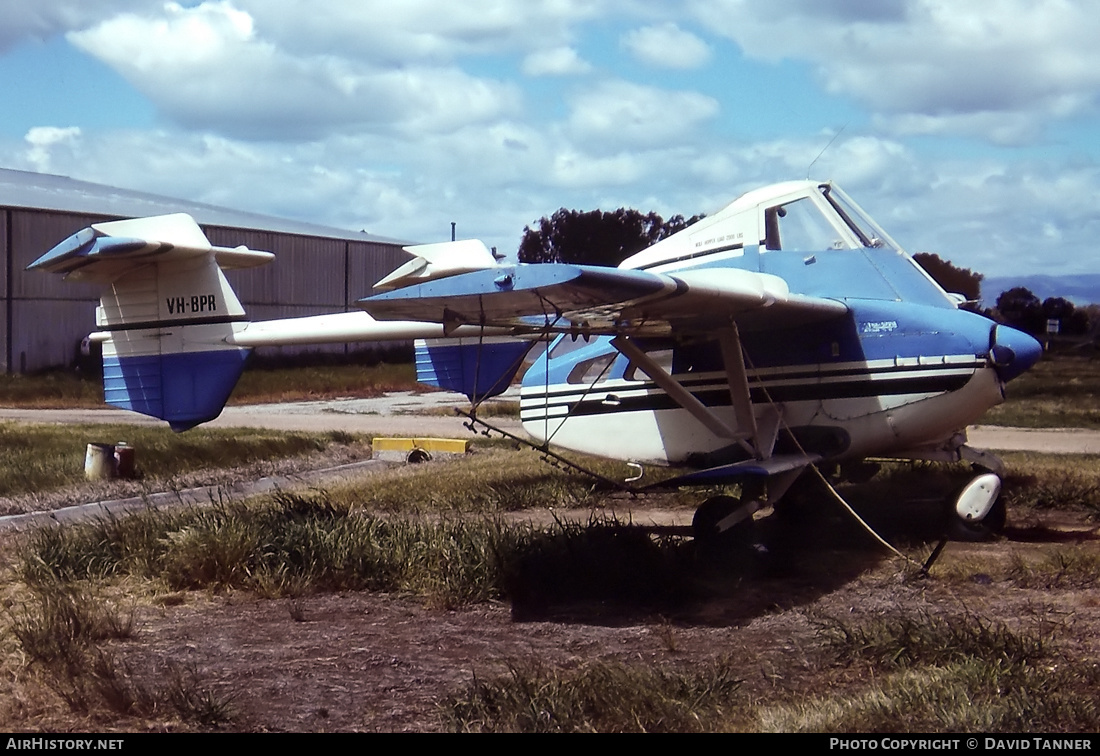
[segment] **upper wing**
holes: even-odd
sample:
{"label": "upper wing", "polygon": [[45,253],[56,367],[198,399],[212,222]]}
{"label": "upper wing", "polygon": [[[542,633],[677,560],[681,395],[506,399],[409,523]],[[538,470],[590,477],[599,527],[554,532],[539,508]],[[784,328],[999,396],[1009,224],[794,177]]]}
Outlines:
{"label": "upper wing", "polygon": [[849,309],[840,301],[791,293],[782,277],[733,268],[694,269],[673,274],[564,264],[520,265],[500,267],[419,284],[359,300],[359,305],[378,320],[416,320],[443,323],[447,330],[464,324],[560,331],[578,330],[599,334],[662,335],[675,329],[706,330],[736,322],[740,329],[780,328],[844,315]]}

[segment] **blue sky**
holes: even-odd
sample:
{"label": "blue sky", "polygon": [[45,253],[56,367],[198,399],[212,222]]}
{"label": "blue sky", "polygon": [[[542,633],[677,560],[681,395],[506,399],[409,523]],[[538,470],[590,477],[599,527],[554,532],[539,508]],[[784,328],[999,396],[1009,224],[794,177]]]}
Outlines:
{"label": "blue sky", "polygon": [[585,210],[626,206],[668,215],[713,212],[749,188],[806,175],[837,181],[911,252],[930,251],[988,275],[1100,272],[1100,13],[1086,0],[769,0],[478,0],[305,0],[160,3],[143,0],[5,0],[5,22],[0,31],[0,166],[48,173],[422,242],[448,239],[452,220],[460,233],[514,253],[525,225],[562,207]]}

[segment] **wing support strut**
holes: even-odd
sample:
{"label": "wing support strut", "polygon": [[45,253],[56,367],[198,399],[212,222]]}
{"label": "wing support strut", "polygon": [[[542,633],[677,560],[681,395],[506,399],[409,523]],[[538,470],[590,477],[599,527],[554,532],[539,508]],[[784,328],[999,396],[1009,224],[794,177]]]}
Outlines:
{"label": "wing support strut", "polygon": [[752,407],[746,367],[736,324],[731,322],[730,329],[722,331],[719,336],[719,342],[728,378],[732,406],[737,427],[743,430],[751,440],[753,454],[758,459],[765,459],[771,456],[771,447],[764,454],[761,448],[760,431]]}
{"label": "wing support strut", "polygon": [[770,408],[762,427],[758,422],[753,411],[746,367],[736,326],[732,323],[730,328],[721,332],[720,341],[734,412],[735,425],[731,426],[696,397],[638,346],[631,337],[620,335],[611,340],[611,345],[634,363],[677,403],[686,410],[716,436],[734,441],[757,460],[771,459],[779,428],[778,412]]}

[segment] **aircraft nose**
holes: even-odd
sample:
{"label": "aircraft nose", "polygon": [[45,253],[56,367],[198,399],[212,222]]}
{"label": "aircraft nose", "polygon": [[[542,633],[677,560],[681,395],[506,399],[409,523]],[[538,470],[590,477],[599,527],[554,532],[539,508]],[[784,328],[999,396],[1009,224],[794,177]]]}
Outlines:
{"label": "aircraft nose", "polygon": [[1001,380],[1007,383],[1025,372],[1038,361],[1042,353],[1042,345],[1029,334],[1004,325],[995,325],[993,331],[989,358]]}

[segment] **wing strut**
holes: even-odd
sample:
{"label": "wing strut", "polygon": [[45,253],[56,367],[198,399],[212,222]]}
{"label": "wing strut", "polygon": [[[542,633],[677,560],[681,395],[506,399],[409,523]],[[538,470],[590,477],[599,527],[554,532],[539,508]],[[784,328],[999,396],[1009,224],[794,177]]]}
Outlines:
{"label": "wing strut", "polygon": [[719,334],[719,339],[723,360],[727,373],[732,405],[737,428],[745,429],[747,437],[751,438],[754,456],[758,459],[765,459],[771,456],[771,448],[762,454],[759,430],[752,407],[747,374],[736,323],[730,323],[730,330],[724,330]]}
{"label": "wing strut", "polygon": [[746,367],[737,327],[732,323],[730,329],[722,331],[719,338],[733,406],[735,425],[730,424],[702,402],[636,344],[631,337],[620,335],[611,340],[611,345],[641,369],[665,392],[716,436],[733,440],[757,460],[771,459],[780,424],[777,410],[769,407],[763,424],[758,423],[753,410]]}

